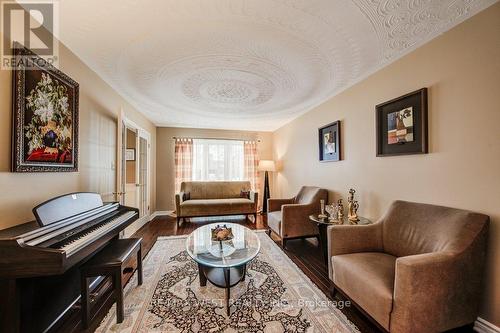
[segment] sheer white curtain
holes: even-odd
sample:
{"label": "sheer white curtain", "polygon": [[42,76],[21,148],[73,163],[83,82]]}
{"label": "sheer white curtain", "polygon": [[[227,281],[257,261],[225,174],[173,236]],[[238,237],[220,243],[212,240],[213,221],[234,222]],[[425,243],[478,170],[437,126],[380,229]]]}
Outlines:
{"label": "sheer white curtain", "polygon": [[244,142],[235,140],[197,139],[193,139],[193,153],[192,180],[204,181],[225,180],[244,180]]}

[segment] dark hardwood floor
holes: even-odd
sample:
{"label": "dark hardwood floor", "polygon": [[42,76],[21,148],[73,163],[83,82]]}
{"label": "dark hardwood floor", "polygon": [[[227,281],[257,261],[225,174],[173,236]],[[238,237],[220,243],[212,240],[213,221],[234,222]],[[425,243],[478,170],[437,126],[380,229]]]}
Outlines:
{"label": "dark hardwood floor", "polygon": [[[259,215],[255,224],[243,218],[236,217],[202,218],[191,219],[183,223],[177,228],[175,217],[166,216],[158,217],[145,225],[132,236],[135,237],[143,237],[143,256],[146,256],[155,243],[158,237],[164,236],[181,235],[187,235],[200,226],[217,222],[228,222],[239,223],[253,229],[267,229],[267,224],[265,218]],[[314,283],[332,300],[345,303],[347,300],[341,293],[337,292],[334,298],[331,295],[332,285],[328,277],[328,272],[323,260],[321,252],[316,239],[300,240],[289,240],[284,251],[288,256],[309,278]],[[351,306],[340,309],[363,333],[382,332],[373,321],[366,316],[352,304]],[[96,328],[113,303],[109,300],[104,300],[100,306],[101,308],[100,313],[87,331],[92,333]],[[71,323],[70,328],[67,325],[57,330],[59,332],[82,332],[78,317],[79,313],[78,309],[72,313],[74,319],[67,321]],[[450,331],[447,333],[458,333],[473,332],[472,328],[468,326]],[[279,244],[279,240],[276,235],[272,235],[272,239]]]}

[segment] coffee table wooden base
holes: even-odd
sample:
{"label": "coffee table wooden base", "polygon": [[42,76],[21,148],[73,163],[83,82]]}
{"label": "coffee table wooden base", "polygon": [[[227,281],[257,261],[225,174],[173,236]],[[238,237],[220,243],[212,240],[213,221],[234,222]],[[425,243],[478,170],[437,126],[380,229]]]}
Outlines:
{"label": "coffee table wooden base", "polygon": [[240,282],[245,280],[246,272],[246,264],[238,266],[226,268],[216,268],[203,265],[198,263],[200,286],[206,286],[207,281],[220,288],[225,288],[226,312],[228,316],[230,313],[229,298],[230,300],[230,288],[235,286]]}

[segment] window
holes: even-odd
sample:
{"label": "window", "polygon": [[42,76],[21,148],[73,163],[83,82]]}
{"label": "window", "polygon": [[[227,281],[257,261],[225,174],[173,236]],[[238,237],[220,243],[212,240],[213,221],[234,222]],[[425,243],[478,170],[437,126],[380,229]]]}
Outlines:
{"label": "window", "polygon": [[244,180],[244,142],[235,140],[196,139],[193,139],[193,157],[192,180],[203,181],[219,181],[228,180],[233,181],[240,180]]}

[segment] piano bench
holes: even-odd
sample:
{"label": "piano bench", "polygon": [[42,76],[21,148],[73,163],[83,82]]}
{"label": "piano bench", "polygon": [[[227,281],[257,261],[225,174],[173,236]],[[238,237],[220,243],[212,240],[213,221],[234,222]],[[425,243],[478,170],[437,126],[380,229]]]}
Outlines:
{"label": "piano bench", "polygon": [[137,259],[138,285],[142,285],[142,257],[141,244],[142,238],[129,238],[127,239],[118,239],[113,241],[94,256],[80,268],[81,280],[81,300],[82,324],[85,329],[88,328],[91,317],[90,294],[88,278],[99,276],[111,276],[113,283],[113,293],[116,301],[117,323],[122,323],[124,318],[123,287],[124,281],[123,276],[134,271],[134,267],[125,267],[127,263],[134,259],[131,255],[136,255]]}

